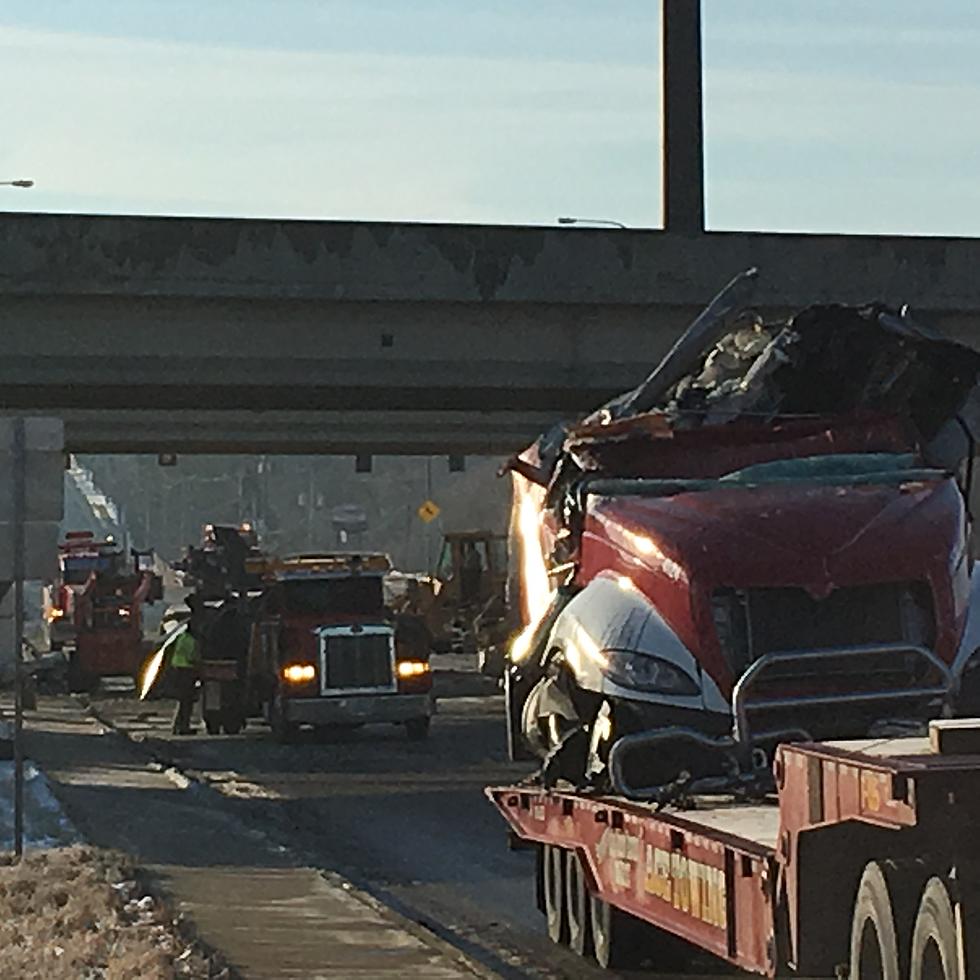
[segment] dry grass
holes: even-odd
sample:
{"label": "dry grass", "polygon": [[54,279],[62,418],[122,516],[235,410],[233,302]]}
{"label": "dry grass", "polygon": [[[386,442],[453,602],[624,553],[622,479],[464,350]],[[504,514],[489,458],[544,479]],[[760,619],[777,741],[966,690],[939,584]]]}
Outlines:
{"label": "dry grass", "polygon": [[0,857],[0,977],[21,980],[196,980],[227,980],[229,971],[194,940],[157,897],[148,894],[130,865],[120,856],[86,846],[30,852],[19,865]]}

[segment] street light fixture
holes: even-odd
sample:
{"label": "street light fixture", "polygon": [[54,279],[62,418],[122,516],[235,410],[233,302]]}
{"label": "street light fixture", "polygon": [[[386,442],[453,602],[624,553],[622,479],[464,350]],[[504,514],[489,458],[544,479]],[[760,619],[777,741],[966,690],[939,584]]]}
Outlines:
{"label": "street light fixture", "polygon": [[16,179],[18,180],[0,181],[0,186],[9,186],[21,188],[30,188],[34,186],[34,181],[29,179]]}
{"label": "street light fixture", "polygon": [[620,222],[609,219],[596,219],[573,217],[558,217],[557,222],[561,225],[575,225],[582,224],[611,226],[622,229],[627,229],[628,226]]}

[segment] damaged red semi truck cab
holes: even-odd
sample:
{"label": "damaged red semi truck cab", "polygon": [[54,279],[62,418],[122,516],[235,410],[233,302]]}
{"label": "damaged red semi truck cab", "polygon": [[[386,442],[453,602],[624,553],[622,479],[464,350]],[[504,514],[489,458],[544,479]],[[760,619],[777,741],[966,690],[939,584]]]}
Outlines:
{"label": "damaged red semi truck cab", "polygon": [[[506,679],[510,752],[545,758],[546,774],[627,791],[638,787],[625,776],[627,755],[645,748],[667,761],[657,773],[667,781],[685,772],[692,744],[717,758],[705,765],[714,779],[736,757],[742,770],[763,766],[780,740],[864,737],[891,725],[917,723],[950,710],[964,655],[971,590],[966,497],[980,406],[977,354],[882,306],[821,306],[769,325],[726,301],[712,304],[646,381],[577,424],[558,427],[509,463],[515,479],[515,536],[524,585],[546,575],[552,596],[529,612],[527,628],[514,646]],[[632,776],[648,778],[656,767],[649,755]],[[527,524],[527,499],[540,508],[537,523]],[[665,748],[668,737],[684,747],[674,756]]]}
{"label": "damaged red semi truck cab", "polygon": [[392,620],[384,606],[382,581],[392,566],[385,554],[325,554],[292,556],[271,563],[269,582],[253,645],[253,673],[264,677],[270,722],[277,737],[288,738],[302,725],[324,727],[386,722],[404,724],[411,738],[425,737],[434,708],[428,645],[415,633]]}

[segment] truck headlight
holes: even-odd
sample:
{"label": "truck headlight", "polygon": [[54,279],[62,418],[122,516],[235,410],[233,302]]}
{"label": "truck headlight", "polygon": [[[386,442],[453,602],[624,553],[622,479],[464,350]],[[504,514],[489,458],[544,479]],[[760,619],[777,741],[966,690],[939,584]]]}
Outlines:
{"label": "truck headlight", "polygon": [[424,661],[408,660],[398,661],[397,668],[397,673],[400,678],[405,679],[421,676],[430,672],[431,667],[429,663]]}
{"label": "truck headlight", "polygon": [[304,683],[308,683],[314,680],[316,675],[316,670],[314,665],[309,663],[299,664],[289,664],[283,668],[282,675],[287,682],[297,684]]}
{"label": "truck headlight", "polygon": [[674,665],[659,657],[622,651],[609,651],[605,672],[609,679],[622,686],[640,691],[679,695],[695,695],[701,692],[699,686],[690,676]]}

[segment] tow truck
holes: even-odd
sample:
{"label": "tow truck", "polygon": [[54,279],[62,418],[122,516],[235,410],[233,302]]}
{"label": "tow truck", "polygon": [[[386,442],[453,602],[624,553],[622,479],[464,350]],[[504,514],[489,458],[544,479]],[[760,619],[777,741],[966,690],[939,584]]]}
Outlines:
{"label": "tow truck", "polygon": [[426,738],[434,709],[428,631],[409,616],[393,621],[384,604],[383,579],[392,570],[389,556],[378,553],[336,553],[302,554],[271,561],[265,573],[267,585],[259,603],[249,654],[249,675],[252,688],[263,705],[275,738],[289,742],[304,724],[320,728],[358,726],[369,723],[402,723],[410,740]]}
{"label": "tow truck", "polygon": [[[969,977],[975,951],[975,816],[980,765],[977,725],[956,725],[964,678],[977,675],[980,640],[980,580],[970,556],[968,510],[976,436],[980,431],[980,355],[917,321],[906,307],[817,305],[771,323],[756,317],[749,302],[758,273],[751,269],[726,286],[644,382],[575,423],[559,426],[511,461],[526,626],[510,649],[505,685],[511,756],[539,758],[542,768],[528,783],[489,790],[516,837],[538,852],[538,896],[552,936],[610,966],[630,957],[652,925],[657,966],[699,948],[764,976]],[[923,733],[930,724],[930,740],[893,739],[896,733]]]}
{"label": "tow truck", "polygon": [[162,580],[154,571],[153,551],[126,551],[121,544],[111,539],[97,540],[91,531],[66,532],[65,541],[59,545],[59,577],[46,588],[45,611],[51,651],[65,650],[68,656],[68,684],[71,691],[91,691],[102,677],[122,675],[138,678],[144,654],[142,630],[142,606],[162,599]]}
{"label": "tow truck", "polygon": [[[383,581],[392,570],[389,557],[380,553],[309,553],[278,558],[262,552],[251,525],[239,527],[207,525],[202,546],[190,548],[180,567],[194,591],[188,601],[193,605],[201,644],[202,715],[208,734],[238,734],[251,716],[267,720],[277,741],[290,742],[304,725],[320,728],[354,727],[369,723],[403,724],[410,739],[425,739],[435,710],[430,663],[430,635],[421,616],[392,613],[385,605]],[[144,686],[146,695],[155,684],[155,675]],[[187,627],[179,623],[168,637]]]}

